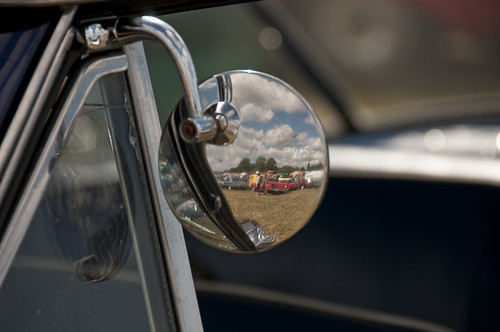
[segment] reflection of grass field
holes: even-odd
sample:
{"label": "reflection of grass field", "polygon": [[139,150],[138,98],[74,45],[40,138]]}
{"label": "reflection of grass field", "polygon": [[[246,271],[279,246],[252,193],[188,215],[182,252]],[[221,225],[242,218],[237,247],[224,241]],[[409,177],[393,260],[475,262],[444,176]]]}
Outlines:
{"label": "reflection of grass field", "polygon": [[270,194],[257,196],[256,192],[248,190],[236,190],[222,189],[225,195],[237,220],[248,218],[257,220],[267,234],[275,236],[278,242],[285,240],[299,230],[303,224],[310,218],[316,207],[320,192],[318,188],[310,188],[308,189],[297,190],[282,194]]}

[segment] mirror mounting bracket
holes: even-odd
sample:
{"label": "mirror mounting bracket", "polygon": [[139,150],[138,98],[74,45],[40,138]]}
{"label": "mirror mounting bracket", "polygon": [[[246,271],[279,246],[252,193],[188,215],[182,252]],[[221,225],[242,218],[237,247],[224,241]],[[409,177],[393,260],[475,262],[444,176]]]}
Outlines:
{"label": "mirror mounting bracket", "polygon": [[[115,35],[121,43],[128,43],[143,39],[148,39],[159,43],[171,57],[177,69],[184,91],[189,117],[179,124],[179,131],[183,140],[188,143],[194,143],[209,142],[213,144],[228,144],[234,140],[239,122],[236,111],[233,107],[224,104],[213,113],[202,108],[198,88],[198,82],[194,65],[189,51],[182,38],[174,28],[165,22],[155,17],[144,16],[126,21],[122,23],[117,22],[114,29]],[[231,117],[230,123],[223,118]]]}
{"label": "mirror mounting bracket", "polygon": [[94,22],[84,27],[84,38],[80,37],[80,42],[84,44],[91,53],[116,48],[122,45],[146,39],[156,42],[169,54],[175,65],[182,84],[186,99],[188,118],[179,124],[179,131],[183,140],[188,143],[195,143],[208,142],[212,144],[223,145],[231,143],[236,137],[239,126],[238,112],[231,105],[230,82],[229,78],[218,77],[219,85],[219,94],[221,102],[217,106],[215,111],[203,109],[201,105],[195,68],[189,51],[182,38],[176,30],[167,23],[155,17],[145,16],[126,20],[114,19],[113,23],[109,22],[103,27],[102,23]]}

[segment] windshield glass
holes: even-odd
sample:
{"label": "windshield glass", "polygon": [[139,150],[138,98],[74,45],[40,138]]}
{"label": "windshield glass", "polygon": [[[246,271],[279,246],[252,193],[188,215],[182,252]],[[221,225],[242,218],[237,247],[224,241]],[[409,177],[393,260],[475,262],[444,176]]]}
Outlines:
{"label": "windshield glass", "polygon": [[[49,156],[51,165],[50,179],[45,189],[39,184],[31,191],[44,190],[40,203],[29,202],[30,208],[36,209],[27,231],[4,280],[0,282],[0,331],[146,331],[150,330],[173,331],[175,327],[160,250],[141,161],[142,157],[138,145],[124,73],[103,76],[93,88],[73,123],[67,122],[71,129],[63,143],[66,127],[57,128],[61,141],[56,156]],[[12,220],[17,225],[26,220]]]}

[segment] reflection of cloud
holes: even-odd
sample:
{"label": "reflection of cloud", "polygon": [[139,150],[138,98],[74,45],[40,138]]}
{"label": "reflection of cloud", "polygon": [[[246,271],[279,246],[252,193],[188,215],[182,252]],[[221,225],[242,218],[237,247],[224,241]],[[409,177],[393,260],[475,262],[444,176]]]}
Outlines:
{"label": "reflection of cloud", "polygon": [[318,121],[317,118],[316,118],[311,114],[310,114],[304,119],[304,123],[306,123],[316,127],[318,125]]}
{"label": "reflection of cloud", "polygon": [[218,102],[219,100],[218,85],[217,80],[213,79],[206,81],[203,84],[203,93],[200,94],[200,100],[202,104],[203,105],[207,108],[211,105],[212,105]]}
{"label": "reflection of cloud", "polygon": [[210,163],[214,171],[221,171],[236,167],[243,158],[249,158],[253,164],[256,158],[260,156],[267,158],[271,157],[275,159],[279,167],[286,165],[297,167],[307,167],[307,164],[325,163],[326,152],[324,142],[318,137],[311,137],[304,133],[293,133],[291,127],[287,125],[277,126],[265,133],[251,128],[241,128],[241,129],[235,142],[227,146],[221,146],[207,145],[207,155]]}
{"label": "reflection of cloud", "polygon": [[233,100],[235,104],[240,105],[252,104],[257,105],[266,105],[266,109],[273,110],[274,112],[281,111],[288,113],[292,113],[307,112],[304,102],[299,96],[297,92],[283,82],[273,78],[256,73],[253,76],[243,72],[230,75],[233,86],[238,87],[238,94],[233,94]]}
{"label": "reflection of cloud", "polygon": [[213,80],[207,80],[207,81],[203,83],[203,89],[218,89],[218,83],[216,79],[211,79]]}
{"label": "reflection of cloud", "polygon": [[263,129],[258,130],[254,128],[241,126],[243,127],[240,127],[239,132],[241,132],[244,138],[245,137],[253,137],[259,139],[263,139],[261,138],[265,136]]}
{"label": "reflection of cloud", "polygon": [[290,147],[283,149],[272,149],[268,152],[276,159],[279,166],[288,165],[296,167],[306,167],[308,163],[312,165],[320,162],[324,163],[325,153],[323,150],[319,150],[312,148],[309,146],[299,148],[295,147]]}
{"label": "reflection of cloud", "polygon": [[[207,143],[207,157],[214,171],[221,171],[235,168],[243,158],[249,158],[251,163],[254,163],[257,157],[273,158],[277,161],[278,167],[286,165],[298,168],[325,162],[326,154],[326,147],[319,130],[318,121],[312,113],[309,106],[295,90],[279,80],[257,72],[231,72],[229,81],[232,87],[232,103],[238,110],[240,118],[240,127],[236,140],[226,146],[215,146]],[[217,93],[215,85],[202,90],[214,98]]]}
{"label": "reflection of cloud", "polygon": [[263,130],[257,130],[253,128],[245,127],[241,127],[238,136],[236,144],[245,149],[249,152],[255,149],[255,146],[260,143],[262,139],[265,135]]}
{"label": "reflection of cloud", "polygon": [[318,137],[310,137],[306,140],[305,140],[312,150],[322,150],[325,143]]}
{"label": "reflection of cloud", "polygon": [[[243,158],[247,157],[248,151],[244,149],[237,145],[232,144],[227,146],[219,146],[208,144],[207,147],[207,158],[211,166],[213,171],[223,171],[232,168],[236,167]],[[251,162],[253,160],[250,158]]]}
{"label": "reflection of cloud", "polygon": [[239,112],[241,121],[248,121],[261,122],[265,123],[271,120],[274,116],[274,112],[268,107],[264,108],[253,103],[249,103],[244,105]]}
{"label": "reflection of cloud", "polygon": [[300,141],[304,141],[308,139],[308,137],[307,133],[303,132],[300,132],[296,134],[296,138],[300,143]]}
{"label": "reflection of cloud", "polygon": [[271,146],[276,146],[280,148],[291,147],[293,144],[294,137],[295,135],[292,129],[289,125],[279,125],[281,126],[276,126],[267,132],[264,138],[264,144]]}

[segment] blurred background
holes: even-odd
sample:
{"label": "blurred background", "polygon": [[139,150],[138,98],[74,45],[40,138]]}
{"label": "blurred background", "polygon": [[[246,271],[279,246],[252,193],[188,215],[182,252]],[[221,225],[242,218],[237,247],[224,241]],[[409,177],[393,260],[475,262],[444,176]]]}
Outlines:
{"label": "blurred background", "polygon": [[[220,72],[235,69],[252,69],[267,72],[287,81],[306,97],[320,117],[329,137],[336,137],[348,131],[369,131],[431,121],[490,115],[498,110],[500,97],[500,3],[494,0],[467,1],[433,0],[316,0],[312,1],[289,0],[285,1],[264,1],[170,15],[163,18],[179,31],[190,49],[200,81]],[[173,67],[168,67],[165,55],[149,42],[146,46],[161,117],[163,122],[181,95]]]}
{"label": "blurred background", "polygon": [[[234,255],[217,251],[199,243],[186,234],[191,262],[206,330],[232,331],[237,321],[253,321],[257,312],[267,318],[259,322],[262,330],[281,330],[285,321],[290,322],[287,331],[322,330],[340,326],[334,324],[322,329],[300,324],[296,315],[265,314],[259,306],[241,307],[242,302],[232,302],[224,308],[232,319],[220,320],[220,296],[212,297],[213,282],[251,287],[253,293],[260,288],[322,301],[418,319],[458,331],[499,331],[500,326],[497,318],[500,275],[497,238],[500,222],[497,211],[500,177],[500,2],[493,0],[344,0],[315,1],[283,0],[255,2],[170,15],[162,17],[180,32],[191,52],[200,81],[217,73],[235,69],[252,69],[267,72],[288,82],[308,100],[323,124],[330,146],[331,176],[323,203],[311,222],[297,237],[271,251],[255,255]],[[153,44],[145,44],[162,125],[182,94],[174,68],[166,55]],[[255,325],[248,324],[237,329],[255,331]]]}

